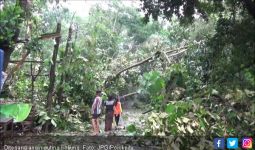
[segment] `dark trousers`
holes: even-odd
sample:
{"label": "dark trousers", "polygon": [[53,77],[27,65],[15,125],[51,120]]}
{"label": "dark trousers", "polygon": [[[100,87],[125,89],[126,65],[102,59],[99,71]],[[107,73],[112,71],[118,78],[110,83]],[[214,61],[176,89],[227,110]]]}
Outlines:
{"label": "dark trousers", "polygon": [[117,127],[119,122],[120,116],[120,114],[115,114],[115,120]]}
{"label": "dark trousers", "polygon": [[113,115],[113,111],[108,111],[106,112],[105,123],[105,131],[111,131],[112,129]]}

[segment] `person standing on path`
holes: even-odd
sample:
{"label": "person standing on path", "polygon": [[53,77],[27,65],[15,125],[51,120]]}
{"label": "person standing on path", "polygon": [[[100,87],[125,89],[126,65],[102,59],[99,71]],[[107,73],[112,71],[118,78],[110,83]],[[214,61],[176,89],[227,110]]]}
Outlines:
{"label": "person standing on path", "polygon": [[116,99],[114,95],[113,94],[109,96],[107,101],[105,101],[106,110],[105,123],[105,131],[107,135],[112,129],[112,125],[113,121],[114,112],[113,108],[116,103]]}
{"label": "person standing on path", "polygon": [[118,96],[117,99],[117,101],[115,105],[114,106],[114,118],[115,116],[116,128],[119,124],[119,120],[121,116],[122,111],[121,100],[122,99],[124,99],[124,97],[122,97]]}
{"label": "person standing on path", "polygon": [[101,107],[102,103],[101,92],[99,89],[97,92],[96,90],[96,96],[92,105],[92,123],[93,131],[93,135],[98,135],[100,131],[99,126],[99,119],[101,112]]}

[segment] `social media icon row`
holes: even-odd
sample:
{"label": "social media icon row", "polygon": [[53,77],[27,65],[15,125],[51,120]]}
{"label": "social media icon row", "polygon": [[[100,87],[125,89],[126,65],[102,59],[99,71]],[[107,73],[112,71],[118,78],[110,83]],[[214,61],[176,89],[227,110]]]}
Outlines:
{"label": "social media icon row", "polygon": [[[225,149],[225,138],[214,138],[214,149]],[[238,147],[238,138],[227,138],[227,143],[226,147],[229,149],[237,149]],[[252,147],[252,138],[246,137],[244,138],[242,138],[242,143],[241,147],[244,149],[251,149]]]}

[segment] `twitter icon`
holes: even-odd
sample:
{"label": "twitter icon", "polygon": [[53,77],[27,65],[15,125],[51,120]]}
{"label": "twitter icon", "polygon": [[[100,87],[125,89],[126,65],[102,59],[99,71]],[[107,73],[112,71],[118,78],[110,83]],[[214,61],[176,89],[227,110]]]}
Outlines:
{"label": "twitter icon", "polygon": [[227,138],[227,148],[230,149],[237,149],[238,147],[238,138]]}

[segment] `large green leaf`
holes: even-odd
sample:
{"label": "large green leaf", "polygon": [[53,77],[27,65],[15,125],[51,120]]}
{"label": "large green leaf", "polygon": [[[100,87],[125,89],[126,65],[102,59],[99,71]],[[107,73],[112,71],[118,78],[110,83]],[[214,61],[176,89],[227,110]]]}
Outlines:
{"label": "large green leaf", "polygon": [[135,125],[134,124],[130,124],[132,125],[127,126],[127,131],[131,133],[138,131],[137,130]]}
{"label": "large green leaf", "polygon": [[177,113],[174,111],[176,111],[175,106],[172,104],[168,104],[166,108],[166,112],[169,114]]}
{"label": "large green leaf", "polygon": [[20,122],[25,120],[28,116],[31,110],[31,104],[19,103],[15,104],[1,104],[0,107],[0,115],[3,117],[9,117],[14,118],[14,122]]}

